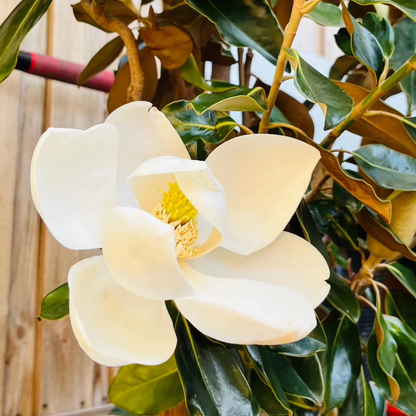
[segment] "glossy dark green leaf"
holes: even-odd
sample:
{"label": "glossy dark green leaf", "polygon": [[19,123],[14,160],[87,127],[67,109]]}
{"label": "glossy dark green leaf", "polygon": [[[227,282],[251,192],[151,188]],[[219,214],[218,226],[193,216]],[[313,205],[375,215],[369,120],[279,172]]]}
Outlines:
{"label": "glossy dark green leaf", "polygon": [[266,1],[260,0],[252,0],[248,3],[242,0],[231,0],[227,1],[219,0],[186,0],[187,3],[204,15],[216,25],[224,40],[228,43],[235,46],[252,48],[261,54],[272,63],[275,64],[283,39],[283,34],[278,24],[277,20],[270,9]]}
{"label": "glossy dark green leaf", "polygon": [[[356,198],[339,184],[338,182],[334,181],[333,188],[333,196],[334,200],[337,205],[351,208],[355,212],[359,212],[363,208],[364,204]],[[356,172],[348,169],[343,169],[349,175],[358,179],[362,179],[360,175]]]}
{"label": "glossy dark green leaf", "polygon": [[266,111],[267,109],[265,93],[263,89],[259,87],[253,89],[243,88],[237,88],[221,93],[204,93],[196,97],[190,104],[198,115],[203,115],[207,110],[228,111]]}
{"label": "glossy dark green leaf", "polygon": [[410,294],[406,291],[399,289],[390,289],[390,292],[386,295],[385,302],[385,307],[387,315],[395,316],[399,318],[405,322],[409,327],[416,331],[416,315],[414,311],[416,310],[416,299]]}
{"label": "glossy dark green leaf", "polygon": [[309,204],[309,207],[320,232],[329,236],[334,243],[338,246],[344,248],[356,250],[358,246],[356,223],[354,218],[347,208],[336,205],[333,199],[318,199]]}
{"label": "glossy dark green leaf", "polygon": [[416,21],[416,3],[412,0],[352,0],[361,5],[366,6],[375,4],[380,3],[391,5],[397,8],[410,17]]}
{"label": "glossy dark green leaf", "polygon": [[416,142],[416,117],[410,117],[406,118],[403,118],[401,121],[402,126],[403,126],[414,142]]}
{"label": "glossy dark green leaf", "polygon": [[376,412],[376,416],[386,416],[387,406],[386,400],[384,398],[381,394],[381,393],[379,389],[374,382],[374,381],[370,380],[369,383],[370,388],[372,392],[373,397],[375,401]]}
{"label": "glossy dark green leaf", "polygon": [[363,368],[361,368],[360,375],[352,386],[349,394],[347,398],[341,407],[339,411],[339,416],[377,416],[377,412],[376,405],[373,395],[366,379]]}
{"label": "glossy dark green leaf", "polygon": [[361,363],[361,350],[358,332],[356,325],[349,319],[334,309],[323,322],[323,326],[328,340],[328,347],[325,352],[319,353],[325,379],[325,396],[326,410],[328,411],[341,405],[346,398],[352,385],[359,375]]}
{"label": "glossy dark green leaf", "polygon": [[78,85],[83,85],[90,79],[104,70],[116,60],[122,51],[124,47],[124,43],[119,36],[109,42],[100,49],[91,59],[80,75],[77,82]]}
{"label": "glossy dark green leaf", "polygon": [[326,247],[322,240],[322,236],[319,231],[312,215],[307,204],[303,198],[300,203],[296,212],[297,217],[299,220],[305,239],[313,245],[323,256],[329,265],[330,259]]}
{"label": "glossy dark green leaf", "polygon": [[288,344],[272,346],[268,347],[272,350],[281,354],[290,356],[299,357],[307,357],[317,353],[323,351],[327,348],[327,342],[325,334],[323,330],[322,325],[318,317],[317,318],[317,325],[313,331],[306,337],[296,342]]}
{"label": "glossy dark green leaf", "polygon": [[58,320],[68,315],[69,313],[69,288],[67,282],[52,291],[46,295],[42,301],[41,307],[41,311],[37,319],[54,320]]}
{"label": "glossy dark green leaf", "polygon": [[343,6],[343,16],[346,27],[351,37],[351,45],[354,56],[364,65],[373,72],[378,80],[383,72],[385,65],[385,60],[383,50],[375,36],[365,27],[358,22],[349,12],[345,6]]}
{"label": "glossy dark green leaf", "polygon": [[355,295],[351,290],[349,285],[333,270],[331,270],[330,277],[327,281],[331,287],[330,291],[327,298],[330,303],[339,311],[347,316],[353,322],[357,323],[361,315],[361,309],[358,301]]}
{"label": "glossy dark green leaf", "polygon": [[344,255],[340,250],[335,244],[331,242],[327,247],[336,263],[341,267],[345,269],[347,269],[349,266],[348,260],[344,257]]}
{"label": "glossy dark green leaf", "polygon": [[47,10],[53,0],[22,0],[0,26],[0,83],[4,81],[11,73],[15,68],[21,43],[29,32],[32,29]]}
{"label": "glossy dark green leaf", "polygon": [[[416,47],[414,40],[416,36],[416,23],[412,20],[406,17],[400,20],[394,27],[395,41],[395,49],[390,61],[391,67],[396,70],[401,66],[415,53]],[[412,111],[416,109],[416,74],[414,70],[400,83],[401,87],[408,97],[409,103],[409,111]],[[409,5],[415,2],[409,1]],[[416,10],[415,15],[416,17]]]}
{"label": "glossy dark green leaf", "polygon": [[376,184],[383,188],[399,190],[412,191],[416,190],[416,159],[390,149],[383,145],[379,144],[374,144],[361,147],[352,153],[357,164]]}
{"label": "glossy dark green leaf", "polygon": [[338,32],[338,33],[334,35],[335,40],[337,45],[340,49],[346,56],[353,57],[356,59],[352,50],[351,39],[351,37],[346,28],[341,28]]}
{"label": "glossy dark green leaf", "polygon": [[208,152],[206,148],[206,143],[201,139],[197,139],[190,142],[186,145],[188,151],[191,157],[191,159],[205,161],[208,156]]}
{"label": "glossy dark green leaf", "polygon": [[218,144],[228,137],[237,125],[235,121],[225,113],[217,111],[208,111],[201,115],[197,115],[194,110],[188,108],[189,101],[181,100],[172,103],[166,106],[162,111],[179,134],[186,145],[197,139],[203,140],[206,143]]}
{"label": "glossy dark green leaf", "polygon": [[217,81],[214,83],[208,84],[200,72],[196,63],[194,56],[191,54],[184,65],[182,65],[179,69],[182,76],[186,81],[206,91],[217,92],[221,92],[226,91],[232,89],[239,88],[232,84],[226,83],[228,82]]}
{"label": "glossy dark green leaf", "polygon": [[185,392],[187,406],[191,416],[259,416],[259,406],[253,395],[240,363],[238,353],[233,349],[224,348],[220,344],[211,342],[188,323],[181,315],[177,320],[176,331],[178,343],[175,353],[178,368]]}
{"label": "glossy dark green leaf", "polygon": [[416,298],[416,277],[412,271],[399,263],[395,262],[393,263],[385,265],[390,272],[407,288],[412,295]]}
{"label": "glossy dark green leaf", "polygon": [[293,414],[290,407],[289,401],[283,388],[280,378],[281,375],[276,372],[276,363],[278,355],[270,351],[263,347],[253,346],[247,346],[246,348],[256,368],[272,391],[275,398],[290,416]]}
{"label": "glossy dark green leaf", "polygon": [[323,26],[338,27],[343,27],[344,25],[340,8],[332,4],[328,3],[321,2],[316,5],[312,10],[312,11],[305,15],[316,23]]}
{"label": "glossy dark green leaf", "polygon": [[125,366],[121,368],[115,377],[109,389],[109,398],[111,402],[120,408],[128,412],[138,415],[156,415],[173,407],[183,401],[184,397],[183,390],[179,376],[174,355],[168,361],[162,364],[154,366],[149,366],[134,364]]}
{"label": "glossy dark green leaf", "polygon": [[391,57],[394,51],[394,32],[392,27],[388,21],[382,17],[375,13],[370,12],[365,15],[362,24],[370,33],[372,33],[379,43],[384,53],[384,56],[388,58]]}
{"label": "glossy dark green leaf", "polygon": [[295,76],[295,85],[301,94],[310,101],[322,105],[325,109],[326,113],[325,122],[325,129],[331,129],[337,125],[351,112],[353,105],[353,100],[340,88],[331,81],[316,70],[300,57],[296,50],[290,49],[285,51],[291,63],[292,67],[296,69]]}

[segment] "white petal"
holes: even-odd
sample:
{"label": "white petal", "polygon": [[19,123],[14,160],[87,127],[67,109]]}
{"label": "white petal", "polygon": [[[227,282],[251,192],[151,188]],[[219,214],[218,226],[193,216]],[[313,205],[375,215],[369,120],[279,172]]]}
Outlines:
{"label": "white petal", "polygon": [[143,101],[126,104],[110,114],[105,122],[114,125],[117,129],[119,133],[118,165],[117,180],[117,198],[119,205],[137,207],[137,201],[126,179],[140,164],[154,157],[169,155],[189,159],[189,155],[187,150],[180,137],[162,112],[158,111],[151,103]]}
{"label": "white petal", "polygon": [[164,223],[145,211],[125,207],[115,209],[109,212],[104,220],[102,228],[103,252],[108,269],[115,280],[126,289],[139,296],[159,300],[165,300],[188,295],[192,293],[192,288],[186,280],[178,264],[175,249],[175,237],[173,227]]}
{"label": "white petal", "polygon": [[220,245],[226,227],[227,207],[223,188],[214,176],[205,162],[166,156],[152,159],[139,166],[128,179],[142,208],[150,213],[155,208],[162,198],[160,191],[168,191],[167,183],[175,178],[180,189],[204,219],[216,229],[211,234],[209,239],[200,248],[201,255]]}
{"label": "white petal", "polygon": [[188,280],[193,286],[195,293],[192,297],[175,301],[182,314],[201,332],[211,337],[224,342],[239,344],[246,344],[273,345],[294,342],[302,338],[312,331],[316,324],[314,309],[307,299],[302,293],[290,288],[257,281],[240,279],[220,278],[202,274],[198,272],[185,263],[182,268]]}
{"label": "white petal", "polygon": [[221,246],[234,252],[247,255],[268,245],[281,233],[295,211],[309,183],[312,172],[320,157],[319,152],[314,148],[295,139],[277,135],[255,134],[235,138],[221,145],[211,153],[207,159],[208,165],[225,190],[228,210],[228,220],[226,234]]}
{"label": "white petal", "polygon": [[283,232],[278,238],[269,245],[261,250],[246,256],[237,254],[222,248],[218,248],[200,259],[189,260],[189,265],[199,272],[213,276],[240,279],[247,279],[266,282],[295,289],[303,293],[308,299],[311,305],[315,308],[326,298],[330,287],[325,281],[329,276],[329,269],[325,260],[318,250],[304,239],[288,232]]}
{"label": "white petal", "polygon": [[105,214],[116,206],[117,129],[110,125],[98,125],[85,131],[69,129],[48,129],[42,136],[37,145],[32,159],[31,170],[31,188],[33,200],[40,215],[55,238],[63,245],[71,249],[89,249],[101,247],[100,226]]}
{"label": "white petal", "polygon": [[79,262],[70,269],[69,276],[71,322],[76,336],[81,346],[91,358],[105,365],[116,366],[131,363],[136,363],[148,365],[157,365],[169,359],[176,347],[176,337],[172,323],[163,301],[154,301],[136,296],[116,283],[109,273],[102,256],[97,256]]}

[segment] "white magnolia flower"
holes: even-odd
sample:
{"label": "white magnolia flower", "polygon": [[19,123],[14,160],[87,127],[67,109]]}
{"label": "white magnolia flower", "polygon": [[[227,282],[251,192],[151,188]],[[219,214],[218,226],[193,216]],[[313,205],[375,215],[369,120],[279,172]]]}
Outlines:
{"label": "white magnolia flower", "polygon": [[79,262],[69,271],[70,317],[74,332],[82,348],[96,362],[110,366],[138,363],[152,365],[164,362],[173,354],[176,344],[175,332],[164,301],[173,299],[183,315],[204,334],[225,342],[241,344],[281,344],[296,341],[307,335],[316,325],[314,309],[327,296],[329,271],[325,261],[318,251],[304,239],[283,230],[296,209],[309,183],[311,174],[319,158],[319,152],[300,141],[281,136],[260,134],[237,137],[223,144],[213,151],[205,162],[191,160],[181,139],[163,114],[146,102],[137,102],[123,106],[111,114],[104,123],[84,131],[50,128],[41,138],[34,153],[31,171],[32,193],[37,209],[54,237],[65,246],[74,250],[102,248],[103,254]]}

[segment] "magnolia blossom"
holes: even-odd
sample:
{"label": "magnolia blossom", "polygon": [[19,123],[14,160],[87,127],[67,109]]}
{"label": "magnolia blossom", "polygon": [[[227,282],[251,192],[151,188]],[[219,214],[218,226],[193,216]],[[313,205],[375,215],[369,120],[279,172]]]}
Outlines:
{"label": "magnolia blossom", "polygon": [[173,325],[164,303],[172,299],[180,311],[197,329],[208,336],[227,343],[272,345],[294,342],[306,336],[316,325],[314,309],[327,296],[329,268],[320,253],[305,240],[284,230],[302,198],[319,157],[317,150],[297,140],[277,135],[260,134],[241,136],[228,141],[213,151],[205,162],[191,160],[182,140],[163,114],[146,101],[124,105],[111,114],[104,123],[85,130],[49,128],[40,139],[33,156],[31,171],[32,194],[37,210],[56,239],[65,246],[73,250],[102,248],[102,254],[79,262],[72,267],[69,274],[71,324],[79,344],[92,359],[104,365],[117,366],[133,363],[155,365],[164,362],[173,354],[177,342]]}

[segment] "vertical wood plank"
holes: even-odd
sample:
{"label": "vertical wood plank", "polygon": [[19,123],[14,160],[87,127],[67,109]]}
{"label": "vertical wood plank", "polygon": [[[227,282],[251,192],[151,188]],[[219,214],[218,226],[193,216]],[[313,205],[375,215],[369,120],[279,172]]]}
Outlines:
{"label": "vertical wood plank", "polygon": [[[9,300],[9,311],[7,345],[5,384],[5,397],[4,416],[10,416],[20,415],[25,416],[31,416],[32,412],[35,348],[37,304],[36,299],[37,270],[40,221],[31,199],[30,186],[30,163],[34,148],[42,132],[43,124],[43,106],[36,103],[43,103],[45,87],[45,80],[25,74],[21,74],[20,100],[21,112],[19,134],[19,145],[17,163],[17,173],[15,195],[12,255],[10,272],[11,278]],[[39,53],[46,53],[46,22],[43,18],[27,37],[21,49]]]}
{"label": "vertical wood plank", "polygon": [[[48,415],[88,408],[98,403],[97,394],[101,395],[101,404],[108,382],[104,371],[98,370],[95,365],[78,346],[67,318],[59,322],[43,322],[42,354],[41,393],[38,412],[42,415]],[[69,0],[63,0],[54,3],[55,30],[48,36],[53,36],[53,53],[55,57],[78,63],[86,64],[92,56],[108,39],[108,35],[90,26],[76,22],[72,14]],[[106,108],[106,94],[83,89],[53,81],[52,92],[50,122],[53,126],[85,129],[104,120]],[[95,253],[70,251],[59,245],[47,231],[41,243],[44,247],[43,269],[44,289],[46,293],[66,281],[69,268],[78,261]]]}

